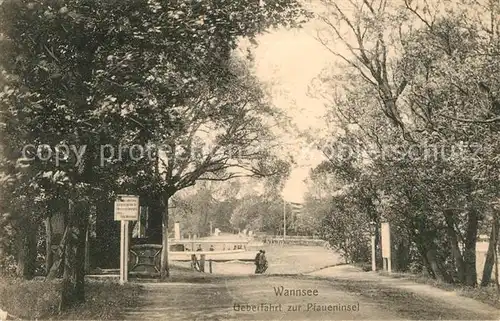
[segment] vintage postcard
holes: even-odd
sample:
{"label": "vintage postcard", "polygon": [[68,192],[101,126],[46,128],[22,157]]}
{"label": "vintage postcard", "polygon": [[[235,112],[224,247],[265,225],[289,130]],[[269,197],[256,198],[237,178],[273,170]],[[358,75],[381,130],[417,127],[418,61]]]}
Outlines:
{"label": "vintage postcard", "polygon": [[489,0],[0,0],[0,320],[446,320],[500,320],[499,249],[500,209],[500,1]]}

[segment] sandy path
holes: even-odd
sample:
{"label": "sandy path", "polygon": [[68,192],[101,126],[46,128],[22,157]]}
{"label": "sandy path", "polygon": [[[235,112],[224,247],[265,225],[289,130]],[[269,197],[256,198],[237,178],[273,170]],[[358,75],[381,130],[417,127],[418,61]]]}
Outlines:
{"label": "sandy path", "polygon": [[[139,307],[131,307],[125,310],[124,318],[128,320],[314,320],[438,320],[500,320],[500,311],[486,304],[426,285],[418,284],[408,280],[391,278],[370,272],[363,272],[356,268],[346,265],[327,268],[323,267],[341,263],[340,257],[322,248],[305,247],[265,247],[270,264],[267,275],[253,275],[254,265],[250,263],[215,263],[214,268],[214,275],[183,271],[187,275],[173,279],[172,283],[144,283],[145,293],[138,299]],[[319,291],[317,296],[277,296],[274,289],[281,286],[292,289],[310,289]],[[352,305],[359,306],[359,311],[335,311],[339,305]],[[331,311],[315,311],[314,304],[318,307],[331,305]],[[242,311],[242,307],[254,307],[255,311]],[[277,311],[266,311],[272,306]]]}

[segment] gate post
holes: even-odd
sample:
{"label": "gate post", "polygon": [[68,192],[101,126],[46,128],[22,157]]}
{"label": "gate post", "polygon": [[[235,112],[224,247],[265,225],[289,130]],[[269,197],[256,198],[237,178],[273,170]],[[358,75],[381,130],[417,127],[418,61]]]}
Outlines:
{"label": "gate post", "polygon": [[201,254],[200,257],[200,272],[205,272],[205,254]]}

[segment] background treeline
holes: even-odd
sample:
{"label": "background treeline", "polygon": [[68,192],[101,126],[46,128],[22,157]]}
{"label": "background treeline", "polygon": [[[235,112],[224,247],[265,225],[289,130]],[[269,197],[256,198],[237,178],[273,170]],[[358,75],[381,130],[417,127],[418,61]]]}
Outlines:
{"label": "background treeline", "polygon": [[[330,102],[329,116],[330,130],[324,141],[317,145],[328,159],[313,170],[309,179],[314,188],[308,197],[309,211],[321,219],[316,226],[324,237],[351,261],[370,261],[370,222],[380,223],[386,221],[392,224],[394,267],[402,271],[424,271],[436,279],[472,286],[477,285],[478,275],[484,286],[490,282],[498,244],[500,139],[500,5],[497,1],[359,1],[324,1],[327,11],[321,16],[326,26],[318,35],[318,40],[332,52],[332,59],[338,62],[336,70],[326,70],[317,80],[316,93]],[[476,249],[476,242],[480,235],[488,235],[490,243],[483,271],[476,269]],[[377,228],[378,265],[381,265],[380,236]]]}

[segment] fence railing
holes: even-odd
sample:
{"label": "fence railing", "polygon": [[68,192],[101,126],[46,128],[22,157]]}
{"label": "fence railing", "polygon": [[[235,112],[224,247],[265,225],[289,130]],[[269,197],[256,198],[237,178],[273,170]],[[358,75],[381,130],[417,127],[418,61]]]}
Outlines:
{"label": "fence railing", "polygon": [[329,249],[331,249],[329,242],[325,241],[326,240],[307,238],[297,238],[289,237],[291,238],[286,237],[285,239],[277,237],[267,237],[262,240],[264,244],[277,245],[291,245],[314,246],[318,246],[323,247]]}
{"label": "fence railing", "polygon": [[[286,239],[311,239],[320,240],[322,239],[318,236],[312,235],[288,235],[287,234]],[[256,234],[253,239],[275,238],[281,238],[284,236],[280,235],[274,235]]]}

